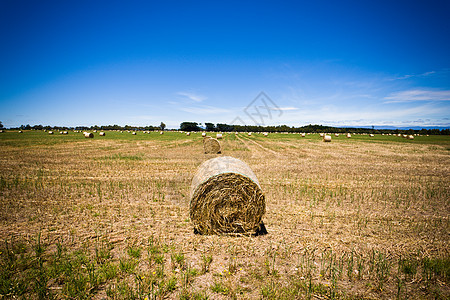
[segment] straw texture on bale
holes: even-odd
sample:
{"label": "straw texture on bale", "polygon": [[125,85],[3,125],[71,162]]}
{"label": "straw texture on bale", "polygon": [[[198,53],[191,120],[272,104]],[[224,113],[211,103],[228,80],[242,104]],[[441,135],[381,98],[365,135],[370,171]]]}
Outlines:
{"label": "straw texture on bale", "polygon": [[204,149],[205,154],[216,154],[221,153],[221,148],[220,144],[218,140],[208,136],[203,139],[203,143]]}
{"label": "straw texture on bale", "polygon": [[249,167],[243,162],[234,158],[225,156],[211,159],[203,163],[199,168],[192,181],[191,189],[190,216],[194,226],[194,231],[201,234],[256,234],[267,233],[261,219],[265,212],[265,198],[258,181],[255,175]]}

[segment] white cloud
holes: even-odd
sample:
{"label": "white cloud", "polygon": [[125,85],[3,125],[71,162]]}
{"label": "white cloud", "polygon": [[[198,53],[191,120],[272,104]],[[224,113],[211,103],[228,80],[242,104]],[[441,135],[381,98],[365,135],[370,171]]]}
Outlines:
{"label": "white cloud", "polygon": [[436,73],[436,71],[428,71],[430,72],[426,72],[419,74],[410,74],[394,78],[390,80],[400,80],[407,79],[413,77],[425,77]]}
{"label": "white cloud", "polygon": [[294,107],[280,107],[276,108],[271,108],[271,110],[278,111],[288,111],[297,110],[300,108]]}
{"label": "white cloud", "polygon": [[178,92],[177,95],[178,95],[189,98],[191,100],[197,102],[201,102],[207,99],[207,97],[191,92],[185,92],[181,91],[183,92]]}
{"label": "white cloud", "polygon": [[395,92],[384,98],[386,100],[385,103],[408,102],[413,101],[450,101],[450,90],[431,90],[417,89],[408,90],[399,92]]}

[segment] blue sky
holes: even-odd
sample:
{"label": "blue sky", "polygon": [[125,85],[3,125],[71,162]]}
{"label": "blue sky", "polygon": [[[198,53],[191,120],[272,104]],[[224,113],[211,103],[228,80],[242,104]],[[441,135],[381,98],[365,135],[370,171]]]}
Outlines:
{"label": "blue sky", "polygon": [[[177,128],[182,121],[253,124],[256,119],[259,124],[301,126],[309,123],[337,126],[450,126],[450,1],[195,1],[191,3],[173,1],[29,1],[0,0],[0,121],[8,127],[30,124],[77,126],[82,125],[158,125],[162,120],[171,128]],[[255,98],[263,91],[270,99]]]}

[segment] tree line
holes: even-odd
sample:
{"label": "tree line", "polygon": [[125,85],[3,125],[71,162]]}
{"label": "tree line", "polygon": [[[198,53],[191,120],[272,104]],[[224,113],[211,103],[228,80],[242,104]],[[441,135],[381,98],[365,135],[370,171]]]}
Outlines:
{"label": "tree line", "polygon": [[[310,133],[318,133],[322,132],[333,133],[368,133],[379,134],[383,133],[402,134],[443,135],[450,135],[450,128],[440,129],[436,128],[430,129],[380,129],[370,128],[336,127],[309,124],[309,125],[297,127],[284,125],[272,126],[240,125],[232,125],[220,123],[215,124],[211,123],[207,123],[187,122],[181,122],[179,130],[185,131],[200,131],[223,132],[267,132],[271,133],[275,132]],[[119,130],[142,131],[150,131],[165,130],[167,125],[163,122],[158,126],[133,126],[129,125],[121,126],[116,124],[112,125],[101,125],[68,127],[64,126],[36,125],[32,126],[28,124],[15,128],[10,129],[33,130]],[[0,130],[5,128],[0,120]]]}

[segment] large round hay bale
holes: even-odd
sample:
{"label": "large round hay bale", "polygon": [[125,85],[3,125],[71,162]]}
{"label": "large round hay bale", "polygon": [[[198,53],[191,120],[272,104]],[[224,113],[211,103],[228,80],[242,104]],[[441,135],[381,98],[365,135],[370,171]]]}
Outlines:
{"label": "large round hay bale", "polygon": [[105,132],[100,132],[99,135],[101,136],[105,136]]}
{"label": "large round hay bale", "polygon": [[262,222],[262,217],[265,212],[265,198],[258,181],[255,175],[248,165],[241,161],[232,157],[225,156],[211,159],[203,163],[198,169],[192,181],[190,194],[191,198],[190,205],[190,217],[194,226],[194,231],[203,234],[256,234],[267,233]]}
{"label": "large round hay bale", "polygon": [[218,140],[210,137],[208,136],[203,139],[204,152],[207,154],[216,154],[221,153],[221,148],[220,144]]}
{"label": "large round hay bale", "polygon": [[204,132],[202,132],[202,137],[206,137],[206,133]]}
{"label": "large round hay bale", "polygon": [[94,136],[94,134],[90,132],[84,132],[85,139],[86,138],[93,138]]}
{"label": "large round hay bale", "polygon": [[326,142],[331,142],[331,136],[329,135],[324,135],[323,137],[323,141]]}

